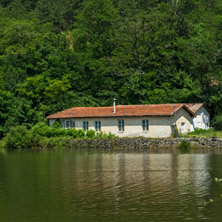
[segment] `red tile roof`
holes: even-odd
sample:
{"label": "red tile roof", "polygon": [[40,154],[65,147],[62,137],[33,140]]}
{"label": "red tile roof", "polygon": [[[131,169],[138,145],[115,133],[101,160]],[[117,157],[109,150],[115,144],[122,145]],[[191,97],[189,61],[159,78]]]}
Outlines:
{"label": "red tile roof", "polygon": [[150,105],[117,105],[116,108],[116,113],[113,113],[113,107],[76,107],[65,110],[49,116],[48,115],[47,119],[73,118],[84,118],[89,117],[87,118],[100,117],[119,117],[152,116],[169,116],[173,115],[175,110],[177,111],[182,108],[184,108],[193,116],[194,114],[190,109],[183,104],[154,104]]}
{"label": "red tile roof", "polygon": [[194,113],[195,113],[203,106],[205,105],[202,103],[185,103],[186,106]]}

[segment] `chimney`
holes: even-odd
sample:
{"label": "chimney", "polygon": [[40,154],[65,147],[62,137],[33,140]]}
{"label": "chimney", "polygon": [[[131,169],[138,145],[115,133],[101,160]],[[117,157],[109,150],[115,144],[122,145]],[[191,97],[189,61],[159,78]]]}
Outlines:
{"label": "chimney", "polygon": [[116,111],[116,99],[114,97],[113,102],[113,112],[115,115]]}

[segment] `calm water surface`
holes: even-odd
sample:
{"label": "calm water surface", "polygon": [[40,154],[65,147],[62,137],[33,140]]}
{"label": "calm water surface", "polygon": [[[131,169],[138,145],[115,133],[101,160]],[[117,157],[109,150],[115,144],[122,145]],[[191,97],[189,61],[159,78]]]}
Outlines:
{"label": "calm water surface", "polygon": [[[177,152],[152,153],[144,152],[136,152],[128,153],[124,152],[92,151],[88,150],[80,151],[69,150],[63,151],[24,151],[6,152],[0,151],[0,221],[76,221],[80,222],[85,221],[176,221],[222,221],[222,200],[218,197],[222,192],[214,181],[214,177],[222,178],[222,154],[181,154]],[[216,200],[212,203],[208,202],[211,198]]]}

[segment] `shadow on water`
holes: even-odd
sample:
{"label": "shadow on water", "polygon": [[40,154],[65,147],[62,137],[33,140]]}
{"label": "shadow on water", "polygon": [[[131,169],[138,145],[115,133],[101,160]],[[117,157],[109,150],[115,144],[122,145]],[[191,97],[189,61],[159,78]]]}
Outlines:
{"label": "shadow on water", "polygon": [[200,221],[204,220],[211,221],[222,217],[221,206],[222,202],[219,200],[209,204],[204,204],[211,198],[215,198],[219,191],[213,180],[214,177],[222,177],[222,156],[219,151],[200,150],[196,149],[184,154],[179,149],[172,150],[160,149],[156,150],[130,151],[119,150],[115,151],[86,149],[84,150],[54,150],[34,151],[30,150],[19,152],[15,151],[5,152],[0,152],[0,212],[1,216],[0,221],[126,221],[178,221],[191,220]]}

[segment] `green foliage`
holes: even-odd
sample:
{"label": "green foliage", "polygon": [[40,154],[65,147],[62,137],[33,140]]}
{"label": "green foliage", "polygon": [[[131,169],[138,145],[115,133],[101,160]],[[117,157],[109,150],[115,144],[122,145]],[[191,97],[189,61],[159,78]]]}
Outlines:
{"label": "green foliage", "polygon": [[190,147],[190,142],[185,140],[182,140],[179,145],[178,148],[181,150],[188,150]]}
{"label": "green foliage", "polygon": [[32,127],[31,131],[35,136],[38,135],[45,137],[49,136],[48,135],[48,132],[50,129],[48,125],[44,122],[40,122],[38,123],[33,127]]}
{"label": "green foliage", "polygon": [[106,134],[102,132],[98,132],[95,134],[95,138],[109,139],[115,138],[117,137],[113,134],[109,132],[109,134]]}
{"label": "green foliage", "polygon": [[215,137],[222,138],[222,131],[218,131],[212,128],[207,130],[199,129],[194,129],[196,130],[185,135],[185,137],[205,137],[210,138]]}
{"label": "green foliage", "polygon": [[63,137],[67,136],[71,138],[80,138],[78,139],[85,138],[113,138],[116,136],[110,133],[108,135],[102,132],[97,133],[93,130],[84,131],[83,129],[79,129],[69,128],[70,129],[61,128],[59,123],[57,125],[56,121],[54,124],[56,125],[54,127],[50,127],[44,122],[40,122],[33,127],[32,126],[31,132],[34,136],[38,136],[50,138],[55,137]]}
{"label": "green foliage", "polygon": [[9,132],[6,135],[3,142],[5,147],[9,149],[13,149],[30,148],[32,147],[33,138],[31,132],[24,126],[17,126],[12,128],[11,128]]}
{"label": "green foliage", "polygon": [[[220,178],[214,178],[215,184],[216,182],[219,186],[221,191],[222,189],[222,179]],[[222,196],[221,192],[217,197],[217,199],[209,199],[209,203],[211,203],[215,201],[221,200]]]}
{"label": "green foliage", "polygon": [[[31,1],[25,0],[2,0],[0,4],[0,115],[0,137],[4,136],[8,131],[10,127],[23,124],[30,128],[38,122],[43,121],[43,117],[70,107],[79,106],[107,106],[112,104],[112,99],[117,98],[118,104],[182,103],[187,102],[204,102],[210,109],[212,116],[218,116],[222,115],[222,91],[221,50],[222,44],[221,17],[221,5],[220,0],[211,1],[193,0],[176,1],[112,0],[35,0]],[[219,117],[213,119],[213,126],[220,130]],[[56,135],[65,134],[61,129],[52,133]],[[74,132],[80,137],[84,137],[83,132]]]}
{"label": "green foliage", "polygon": [[194,131],[187,134],[188,135],[192,136],[193,135],[203,135],[207,133],[212,133],[216,131],[213,129],[206,130],[202,129],[196,128]]}
{"label": "green foliage", "polygon": [[212,121],[212,126],[217,130],[222,130],[222,115],[218,115],[217,117],[216,115]]}
{"label": "green foliage", "polygon": [[90,130],[86,131],[86,137],[90,138],[94,138],[95,136],[96,135],[94,130]]}
{"label": "green foliage", "polygon": [[84,138],[85,136],[85,131],[82,129],[81,129],[77,131],[77,138]]}
{"label": "green foliage", "polygon": [[53,123],[52,128],[61,128],[62,126],[61,122],[58,120],[57,120]]}
{"label": "green foliage", "polygon": [[67,136],[71,136],[73,138],[81,138],[85,136],[85,133],[84,136],[81,136],[81,133],[79,133],[79,130],[73,129],[69,128],[71,129],[67,129],[65,132]]}
{"label": "green foliage", "polygon": [[1,147],[17,149],[30,148],[70,148],[74,146],[71,143],[72,139],[96,139],[100,138],[103,139],[108,139],[115,138],[115,135],[109,133],[108,135],[104,133],[100,132],[101,133],[96,133],[92,130],[85,131],[81,129],[79,130],[73,128],[65,129],[58,126],[58,123],[56,127],[50,127],[44,122],[40,122],[29,130],[24,126],[20,126],[12,127],[1,142]]}

